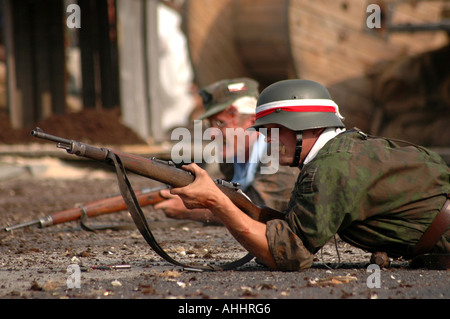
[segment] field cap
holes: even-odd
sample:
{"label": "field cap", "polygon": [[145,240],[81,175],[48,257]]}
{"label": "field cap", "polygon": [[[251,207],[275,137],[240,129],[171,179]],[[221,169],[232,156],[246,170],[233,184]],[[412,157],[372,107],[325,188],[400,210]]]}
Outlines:
{"label": "field cap", "polygon": [[207,118],[224,110],[229,106],[235,103],[239,112],[243,114],[251,114],[255,113],[256,104],[259,93],[258,90],[258,83],[254,80],[247,78],[237,78],[235,79],[227,79],[216,82],[200,90],[199,93],[202,98],[203,105],[205,108],[205,113],[198,118],[201,120]]}

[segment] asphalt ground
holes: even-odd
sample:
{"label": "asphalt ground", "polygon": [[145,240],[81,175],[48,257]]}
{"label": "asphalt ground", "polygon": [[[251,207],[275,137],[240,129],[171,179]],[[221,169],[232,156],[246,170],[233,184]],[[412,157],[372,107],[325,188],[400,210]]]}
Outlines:
{"label": "asphalt ground", "polygon": [[[198,311],[197,315],[205,317],[206,306],[212,306],[210,315],[223,316],[255,313],[259,315],[270,315],[303,305],[304,300],[441,300],[447,305],[450,297],[449,270],[411,269],[405,260],[391,260],[391,267],[379,269],[369,265],[370,254],[342,242],[338,237],[330,242],[317,254],[312,269],[296,272],[271,271],[254,260],[235,270],[198,272],[175,266],[162,259],[150,248],[135,227],[127,211],[90,218],[89,226],[108,225],[113,227],[95,232],[83,231],[77,221],[41,228],[33,226],[8,232],[0,230],[0,299],[5,300],[146,300],[154,307],[161,307],[171,314],[193,314],[188,311]],[[119,193],[115,174],[103,166],[86,162],[72,162],[52,158],[24,159],[14,157],[2,160],[0,172],[0,223],[2,228],[38,218]],[[202,264],[221,264],[242,257],[246,253],[223,227],[209,226],[194,222],[169,219],[162,213],[149,206],[143,208],[153,233],[160,244],[174,259],[187,263]],[[139,176],[129,175],[135,189],[162,186],[156,182]],[[252,304],[240,310],[224,308],[236,304]],[[407,310],[415,309],[417,303],[408,304]],[[118,269],[103,267],[112,265],[123,267]],[[326,307],[316,311],[328,311],[334,309]],[[141,306],[140,302],[130,305]]]}

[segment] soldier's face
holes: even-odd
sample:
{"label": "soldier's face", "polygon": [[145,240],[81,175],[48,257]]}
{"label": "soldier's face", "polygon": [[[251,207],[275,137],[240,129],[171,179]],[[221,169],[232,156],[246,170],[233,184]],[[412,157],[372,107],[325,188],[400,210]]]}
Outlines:
{"label": "soldier's face", "polygon": [[[296,136],[295,132],[283,126],[276,124],[271,124],[263,127],[267,128],[267,132],[266,141],[271,144],[271,152],[278,151],[279,155],[279,164],[286,166],[290,165],[293,161],[294,157],[296,142]],[[274,139],[276,135],[271,134],[272,129],[278,129],[278,143],[275,143]],[[278,145],[278,149],[273,146]]]}

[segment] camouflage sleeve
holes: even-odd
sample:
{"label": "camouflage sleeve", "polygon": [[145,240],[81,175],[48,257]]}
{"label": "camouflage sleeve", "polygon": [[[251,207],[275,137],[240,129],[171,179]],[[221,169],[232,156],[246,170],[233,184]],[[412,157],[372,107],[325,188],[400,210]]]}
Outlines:
{"label": "camouflage sleeve", "polygon": [[252,200],[257,205],[263,205],[282,212],[286,207],[288,203],[299,172],[299,170],[295,168],[280,166],[277,171],[270,174],[263,174],[258,170],[252,183],[245,192]]}
{"label": "camouflage sleeve", "polygon": [[279,270],[288,271],[297,271],[311,267],[313,260],[313,255],[303,244],[302,240],[296,235],[285,221],[281,220],[272,220],[267,223],[267,228],[266,235],[268,239],[269,248],[276,264]]}
{"label": "camouflage sleeve", "polygon": [[[267,225],[267,230],[266,234],[271,252],[277,265],[280,270],[299,270],[309,267],[312,263],[313,255],[336,233],[344,218],[344,210],[334,205],[337,202],[329,197],[337,194],[336,190],[338,183],[326,183],[326,189],[322,189],[322,185],[317,180],[319,174],[316,167],[308,167],[303,170],[293,190],[291,199],[286,210],[286,219],[274,221]],[[331,200],[331,204],[325,205],[322,200]],[[324,191],[324,195],[318,196],[319,190]]]}
{"label": "camouflage sleeve", "polygon": [[[264,164],[260,164],[266,167],[264,175],[259,167],[256,171],[253,182],[249,185],[245,191],[245,194],[252,200],[255,205],[266,206],[279,211],[283,211],[286,207],[288,203],[299,172],[298,168],[294,168],[281,166],[276,169]],[[220,170],[223,175],[225,180],[232,180],[234,171],[233,164],[221,163],[219,166]]]}

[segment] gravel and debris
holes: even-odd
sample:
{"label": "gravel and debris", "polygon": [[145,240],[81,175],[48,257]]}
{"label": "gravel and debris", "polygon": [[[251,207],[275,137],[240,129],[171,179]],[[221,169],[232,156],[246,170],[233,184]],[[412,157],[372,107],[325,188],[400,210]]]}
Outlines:
{"label": "gravel and debris", "polygon": [[[346,244],[338,238],[329,242],[317,254],[312,269],[298,272],[286,272],[270,271],[255,260],[235,270],[218,272],[200,272],[186,271],[163,260],[150,248],[135,227],[127,211],[90,218],[89,225],[111,225],[108,229],[91,232],[82,230],[77,221],[41,228],[34,226],[8,232],[0,230],[0,299],[133,299],[210,300],[242,300],[260,302],[264,300],[323,299],[450,299],[449,271],[442,270],[410,269],[405,261],[393,260],[390,267],[377,270],[369,267],[370,254]],[[4,124],[0,133],[0,139],[7,150],[0,153],[0,228],[36,219],[92,201],[119,194],[115,173],[103,165],[86,161],[69,160],[62,157],[29,155],[30,150],[42,150],[44,143],[33,144],[26,132],[13,130],[6,124],[4,115],[0,114],[0,123]],[[225,263],[242,257],[246,253],[224,227],[208,226],[195,222],[167,219],[164,214],[149,207],[142,207],[158,243],[175,259],[187,263]],[[112,142],[106,138],[113,136],[113,141],[128,145],[145,144],[120,123],[119,112],[112,110],[103,115],[91,110],[81,114],[49,119],[40,125],[49,133],[90,143],[105,144]],[[162,186],[156,182],[130,173],[129,177],[135,189]],[[64,152],[55,148],[54,152]]]}
{"label": "gravel and debris", "polygon": [[[40,299],[211,299],[295,299],[300,298],[353,299],[402,299],[416,298],[449,299],[450,292],[448,271],[410,269],[405,261],[392,261],[390,267],[379,271],[379,288],[372,281],[373,273],[367,269],[371,254],[355,248],[336,238],[338,252],[332,239],[317,255],[312,268],[301,272],[278,272],[270,271],[254,260],[235,270],[218,272],[200,272],[186,271],[163,260],[150,248],[135,227],[127,211],[91,218],[88,225],[101,225],[124,226],[93,232],[82,230],[78,222],[72,222],[41,228],[33,226],[0,234],[0,298],[9,299],[35,298]],[[12,178],[0,181],[0,219],[2,227],[35,219],[85,203],[119,193],[116,178],[113,172],[89,166],[85,167],[73,167],[71,171],[65,169],[64,178],[57,178],[54,171],[50,174],[44,170],[27,171]],[[164,214],[148,206],[143,208],[156,239],[165,250],[175,259],[187,263],[224,263],[244,256],[245,252],[224,227],[208,226],[196,222],[167,219]],[[157,182],[139,176],[129,175],[135,189],[158,186]],[[73,274],[79,269],[78,283]],[[48,159],[44,162],[49,167]]]}

